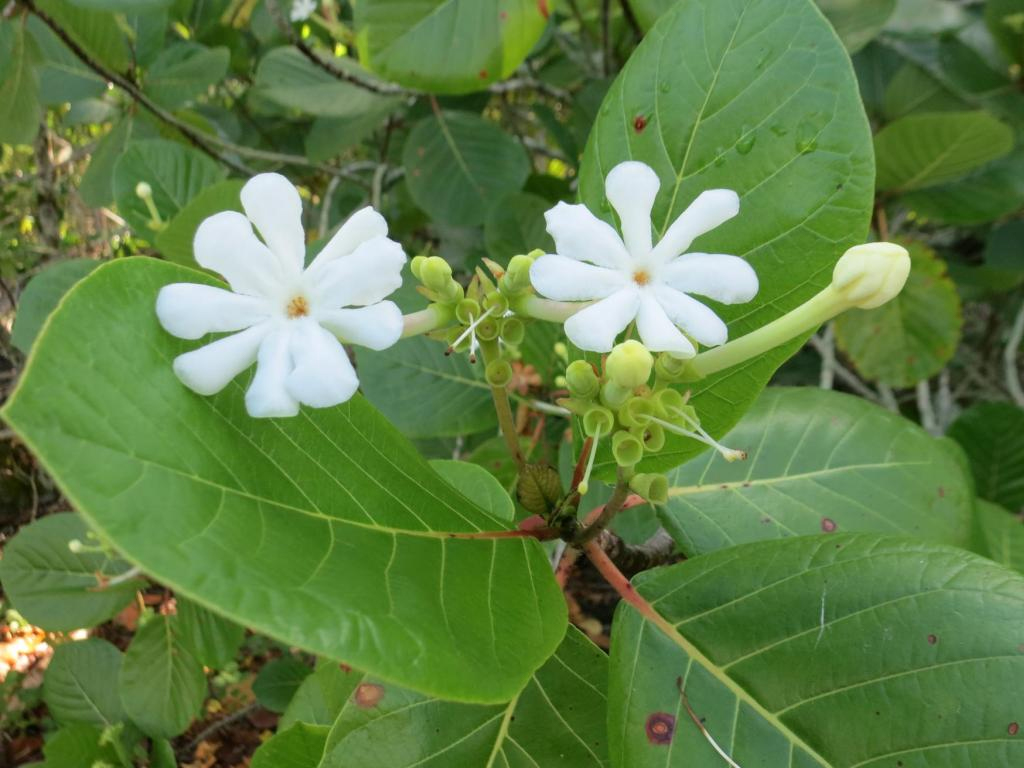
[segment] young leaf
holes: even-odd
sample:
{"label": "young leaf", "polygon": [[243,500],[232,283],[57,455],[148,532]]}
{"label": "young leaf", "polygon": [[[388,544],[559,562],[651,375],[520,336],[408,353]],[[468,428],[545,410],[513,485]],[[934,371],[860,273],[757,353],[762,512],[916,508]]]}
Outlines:
{"label": "young leaf", "polygon": [[[873,164],[869,129],[849,59],[827,22],[809,0],[694,0],[673,5],[648,33],[608,92],[590,137],[581,166],[580,197],[596,215],[613,220],[604,195],[604,176],[618,163],[632,158],[653,166],[662,183],[653,214],[656,237],[704,190],[724,187],[740,193],[740,215],[696,240],[692,251],[733,254],[747,258],[757,273],[761,288],[751,303],[713,308],[728,324],[731,339],[768,323],[811,297],[828,283],[833,265],[846,248],[865,239],[873,195]],[[737,421],[775,370],[802,342],[798,340],[692,385],[693,402],[706,430],[720,436]],[[641,465],[652,470],[672,468],[702,450],[695,442],[673,436],[662,453]]]}
{"label": "young leaf", "polygon": [[967,409],[948,430],[948,435],[959,443],[968,456],[979,496],[1014,511],[1024,508],[1024,409],[1006,402],[980,402]]}
{"label": "young leaf", "polygon": [[23,352],[27,354],[47,318],[67,291],[76,283],[97,268],[101,262],[89,259],[72,259],[51,264],[30,280],[18,302],[17,312],[11,334],[11,343]]}
{"label": "young leaf", "polygon": [[[37,343],[34,357],[2,415],[28,443],[75,506],[106,540],[162,583],[243,625],[318,654],[345,660],[382,677],[441,696],[484,702],[508,701],[555,648],[564,633],[565,604],[539,543],[521,538],[488,538],[508,526],[452,490],[361,396],[333,409],[306,411],[291,420],[259,420],[245,415],[242,382],[235,382],[215,397],[201,397],[186,389],[171,371],[173,357],[194,345],[176,340],[159,327],[153,307],[158,289],[169,282],[214,282],[201,273],[151,259],[125,259],[106,264],[70,292]],[[79,387],[66,387],[64,371],[80,371]]]}
{"label": "young leaf", "polygon": [[755,543],[724,550],[638,576],[635,588],[654,608],[643,616],[623,601],[615,616],[609,693],[611,758],[616,766],[718,768],[725,764],[711,740],[738,765],[766,768],[889,768],[893,766],[1014,765],[1024,762],[1024,740],[1018,739],[1019,692],[1024,684],[1024,655],[1020,651],[1020,616],[1024,608],[1024,577],[988,561],[953,548],[864,534]]}
{"label": "young leaf", "polygon": [[43,685],[43,697],[52,716],[59,724],[83,723],[103,728],[116,725],[126,718],[118,694],[116,684],[122,665],[122,653],[109,642],[96,638],[90,638],[79,642],[68,642],[58,645],[47,669]]}
{"label": "young leaf", "polygon": [[74,539],[88,544],[87,527],[78,514],[56,514],[42,518],[21,529],[6,546],[0,566],[0,576],[6,593],[22,616],[28,621],[49,631],[65,632],[97,625],[117,614],[131,599],[144,582],[138,579],[130,579],[111,586],[104,586],[103,582],[124,572],[129,567],[125,562],[94,551],[72,553],[68,544]]}
{"label": "young leaf", "polygon": [[728,446],[749,451],[747,462],[728,463],[711,451],[670,473],[669,503],[657,510],[665,526],[689,556],[756,540],[837,531],[867,531],[907,535],[960,546],[968,544],[973,493],[964,471],[941,443],[903,417],[856,397],[817,389],[770,388],[764,392],[751,410],[722,441]]}

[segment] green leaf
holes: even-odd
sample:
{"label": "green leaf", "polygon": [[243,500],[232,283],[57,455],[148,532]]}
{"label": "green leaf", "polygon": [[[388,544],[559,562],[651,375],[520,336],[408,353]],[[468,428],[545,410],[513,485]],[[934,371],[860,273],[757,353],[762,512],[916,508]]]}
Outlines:
{"label": "green leaf", "polygon": [[465,355],[455,354],[444,356],[444,343],[419,336],[402,340],[390,348],[381,352],[357,350],[358,368],[362,390],[369,401],[408,437],[418,438],[469,434],[495,428],[497,421],[489,387],[483,377],[483,366],[470,364]]}
{"label": "green leaf", "polygon": [[45,269],[30,280],[24,292],[19,299],[17,312],[11,334],[11,343],[23,352],[27,354],[48,317],[71,287],[99,266],[101,262],[88,259],[71,259],[49,265]]}
{"label": "green leaf", "polygon": [[975,479],[977,494],[983,498],[1015,511],[1024,508],[1024,409],[1006,402],[979,402],[967,409],[948,430],[948,435],[959,443],[967,455]]}
{"label": "green leaf", "polygon": [[465,766],[571,766],[575,768],[607,767],[606,712],[607,657],[572,626],[556,653],[508,704],[486,707],[431,699],[378,682],[367,681],[360,684],[341,711],[330,732],[320,768],[395,768]]}
{"label": "green leaf", "polygon": [[156,615],[152,617],[139,628],[125,654],[118,685],[122,703],[131,718],[148,736],[171,738],[183,732],[200,709],[207,693],[206,679],[202,667],[178,638],[177,616]]}
{"label": "green leaf", "polygon": [[79,516],[74,514],[55,514],[40,519],[23,528],[5,547],[3,559],[0,563],[0,576],[5,592],[21,615],[28,621],[49,631],[67,632],[97,625],[116,615],[131,599],[144,582],[133,578],[108,587],[103,586],[103,580],[118,576],[128,569],[127,564],[102,553],[91,551],[72,553],[68,545],[73,539],[90,544],[87,538],[88,528]]}
{"label": "green leaf", "polygon": [[155,245],[164,257],[171,261],[186,266],[197,267],[193,252],[193,241],[197,230],[202,221],[215,214],[224,211],[242,211],[240,193],[245,181],[236,179],[219,182],[201,190],[170,220],[165,228],[156,234]]}
{"label": "green leaf", "polygon": [[887,120],[892,121],[913,113],[930,113],[964,110],[968,105],[922,68],[909,63],[903,65],[892,78],[885,91],[883,110]]}
{"label": "green leaf", "polygon": [[43,745],[43,752],[46,758],[45,763],[37,764],[39,768],[81,768],[105,761],[109,765],[117,765],[119,761],[114,745],[104,741],[102,729],[82,723],[72,723],[58,729]]}
{"label": "green leaf", "polygon": [[172,0],[71,0],[76,6],[93,11],[99,10],[113,12],[146,12],[164,8],[171,4]]}
{"label": "green leaf", "polygon": [[1012,514],[1005,508],[982,499],[977,499],[975,508],[982,539],[981,553],[993,560],[1009,568],[1024,573],[1024,518],[1019,514]]}
{"label": "green leaf", "polygon": [[113,175],[113,193],[120,213],[138,233],[151,238],[155,233],[151,226],[151,215],[145,203],[136,193],[136,186],[143,181],[151,186],[154,203],[163,221],[169,221],[203,190],[224,179],[224,171],[210,158],[196,150],[178,143],[160,139],[149,139],[130,143],[115,164]]}
{"label": "green leaf", "polygon": [[959,342],[962,320],[960,300],[955,286],[946,273],[946,264],[927,246],[918,242],[907,242],[912,264],[910,275],[905,286],[896,298],[875,309],[848,311],[835,320],[836,339],[841,350],[851,358],[859,373],[868,380],[878,380],[894,386],[907,387],[935,375],[951,360]]}
{"label": "green leaf", "polygon": [[122,667],[122,653],[107,641],[96,638],[90,638],[82,641],[63,643],[57,646],[45,674],[43,686],[43,697],[52,716],[59,724],[83,723],[103,728],[115,725],[126,718],[115,685]]}
{"label": "green leaf", "polygon": [[37,5],[60,25],[69,36],[91,56],[114,71],[122,72],[129,68],[131,61],[127,39],[114,15],[94,9],[86,10],[66,0],[37,0]]}
{"label": "green leaf", "polygon": [[[272,50],[262,58],[257,68],[254,84],[255,92],[260,96],[280,106],[317,116],[354,118],[379,111],[383,105],[394,106],[394,98],[386,98],[337,78],[311,62],[298,50],[288,45]],[[350,59],[332,58],[331,64],[359,75],[358,65]]]}
{"label": "green leaf", "polygon": [[349,667],[327,659],[321,659],[315,671],[306,677],[292,697],[284,713],[278,723],[278,732],[286,731],[293,723],[304,723],[314,725],[329,726],[333,724],[341,710],[364,676]]}
{"label": "green leaf", "polygon": [[896,0],[817,0],[817,5],[832,24],[841,40],[850,53],[858,51],[871,41],[882,29],[897,6]]}
{"label": "green leaf", "polygon": [[286,728],[279,728],[277,733],[256,751],[251,764],[251,768],[315,768],[321,764],[325,744],[330,730],[328,726],[314,725],[298,722]]}
{"label": "green leaf", "polygon": [[37,134],[42,116],[42,110],[39,100],[39,83],[35,68],[39,54],[33,40],[25,34],[25,26],[17,19],[0,19],[0,104],[4,105],[0,113],[0,143],[11,144],[31,144]]}
{"label": "green leaf", "polygon": [[886,30],[900,34],[916,36],[935,35],[965,26],[971,20],[971,16],[957,3],[949,0],[898,0],[896,11],[886,26]]}
{"label": "green leaf", "polygon": [[883,128],[875,137],[879,189],[900,192],[928,187],[956,179],[1009,152],[1013,146],[1013,133],[1010,127],[983,111],[968,112],[946,112],[909,115]]}
{"label": "green leaf", "polygon": [[484,225],[484,237],[487,250],[490,257],[504,264],[514,255],[527,253],[538,248],[548,253],[554,253],[554,244],[545,227],[544,213],[553,207],[548,201],[536,195],[516,192],[501,198],[489,209]]}
{"label": "green leaf", "polygon": [[986,23],[993,37],[1009,60],[1019,65],[1024,64],[1024,2],[1020,0],[988,0],[984,10]]}
{"label": "green leaf", "polygon": [[230,55],[228,47],[211,48],[190,42],[182,42],[163,49],[149,68],[144,86],[146,94],[165,107],[175,108],[191,101],[222,80],[227,73]]}
{"label": "green leaf", "polygon": [[748,451],[748,460],[730,464],[712,451],[670,473],[669,503],[658,511],[664,525],[690,556],[757,540],[836,531],[860,531],[907,535],[962,546],[968,543],[973,494],[967,477],[945,447],[922,429],[898,415],[854,396],[807,388],[772,388],[765,391],[751,410],[723,440],[725,445]]}
{"label": "green leaf", "polygon": [[468,3],[457,0],[413,0],[397,3],[386,0],[362,0],[354,6],[358,48],[363,65],[384,77],[407,86],[437,93],[463,93],[486,89],[490,84],[508,78],[524,60],[539,39],[547,23],[548,3],[535,0],[474,0]]}
{"label": "green leaf", "polygon": [[436,459],[429,461],[430,466],[455,489],[497,518],[510,521],[514,519],[515,511],[512,499],[493,475],[485,469],[475,464],[464,461]]}
{"label": "green leaf", "polygon": [[529,173],[529,159],[523,146],[495,124],[476,115],[462,112],[442,112],[423,119],[415,125],[405,143],[403,157],[409,191],[417,205],[437,221],[456,226],[474,226],[484,222],[488,208],[505,194],[521,189]]}
{"label": "green leaf", "polygon": [[98,208],[110,204],[114,199],[113,183],[114,167],[124,151],[133,128],[133,120],[128,117],[121,117],[97,143],[81,180],[79,191],[84,202],[91,207]]}
{"label": "green leaf", "polygon": [[245,628],[214,613],[189,600],[178,597],[176,601],[177,609],[177,623],[176,630],[181,643],[188,649],[203,666],[222,670],[235,656],[244,640]]}
{"label": "green leaf", "polygon": [[291,656],[285,656],[271,661],[261,669],[253,685],[253,691],[260,704],[271,711],[283,713],[305,679],[310,676],[313,670],[306,664]]}
{"label": "green leaf", "polygon": [[1024,220],[1014,220],[993,228],[988,237],[985,247],[985,264],[993,269],[1019,271],[1024,271]]}
{"label": "green leaf", "polygon": [[916,211],[919,215],[949,224],[964,226],[976,225],[996,220],[1024,206],[1024,151],[1016,151],[1011,154],[993,162],[959,180],[910,193],[903,197],[902,202]]}
{"label": "green leaf", "polygon": [[1024,607],[1024,577],[959,549],[864,534],[755,543],[724,550],[638,576],[635,588],[654,608],[644,617],[623,601],[615,615],[609,692],[611,757],[616,766],[720,768],[724,763],[687,713],[687,704],[714,741],[739,765],[774,768],[1014,765],[1024,762],[1024,740],[1015,737],[1020,719],[1019,692],[1024,684],[1024,655],[1020,651],[1020,617]]}
{"label": "green leaf", "polygon": [[[488,539],[485,532],[509,527],[453,491],[361,396],[337,408],[306,411],[294,419],[260,420],[245,415],[242,379],[215,397],[199,397],[182,386],[170,368],[174,356],[196,345],[174,339],[159,327],[153,309],[157,291],[169,282],[214,282],[203,274],[153,259],[120,259],[102,267],[69,294],[36,344],[35,354],[2,415],[38,456],[72,503],[104,538],[161,583],[238,623],[311,652],[345,661],[382,677],[441,696],[484,702],[507,701],[556,647],[564,632],[565,604],[539,543],[521,538]],[[67,371],[76,371],[77,387],[66,387]]]}
{"label": "green leaf", "polygon": [[677,0],[627,0],[630,6],[642,27],[646,30],[650,29],[659,18],[670,8],[676,4]]}
{"label": "green leaf", "polygon": [[38,47],[41,56],[35,70],[39,80],[39,91],[41,100],[48,105],[56,105],[102,95],[106,90],[106,84],[102,78],[86,67],[48,27],[35,16],[27,18],[27,27]]}
{"label": "green leaf", "polygon": [[[580,199],[593,211],[611,222],[611,209],[604,197],[604,177],[617,163],[634,158],[652,166],[663,182],[652,215],[658,236],[703,190],[722,187],[736,190],[741,198],[740,215],[694,241],[693,251],[734,254],[747,258],[758,274],[761,289],[752,303],[712,307],[728,324],[731,339],[743,335],[795,308],[828,284],[834,264],[845,249],[865,239],[873,196],[873,163],[869,130],[848,56],[824,18],[809,0],[693,0],[675,5],[652,27],[609,91],[589,139],[580,171]],[[707,378],[690,387],[703,425],[712,435],[721,435],[737,421],[775,371],[803,342],[799,338],[757,358]],[[673,436],[662,453],[642,464],[645,470],[669,469],[703,450],[696,442]],[[600,465],[610,469],[607,457]]]}
{"label": "green leaf", "polygon": [[397,109],[403,103],[397,99],[386,98],[378,101],[363,113],[347,117],[319,117],[313,123],[305,139],[305,153],[312,162],[322,162],[333,158],[366,139],[382,124],[386,117]]}

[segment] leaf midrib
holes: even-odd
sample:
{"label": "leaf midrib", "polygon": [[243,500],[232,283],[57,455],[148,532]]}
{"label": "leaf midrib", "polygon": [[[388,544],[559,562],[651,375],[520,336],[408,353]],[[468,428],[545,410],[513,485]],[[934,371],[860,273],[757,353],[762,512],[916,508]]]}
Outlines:
{"label": "leaf midrib", "polygon": [[926,461],[902,461],[847,465],[784,476],[769,477],[724,483],[686,486],[671,486],[668,491],[669,497],[701,494],[718,492],[726,490],[737,490],[760,486],[770,486],[798,480],[812,479],[859,470],[872,469],[888,469],[902,467],[927,465],[931,463]]}

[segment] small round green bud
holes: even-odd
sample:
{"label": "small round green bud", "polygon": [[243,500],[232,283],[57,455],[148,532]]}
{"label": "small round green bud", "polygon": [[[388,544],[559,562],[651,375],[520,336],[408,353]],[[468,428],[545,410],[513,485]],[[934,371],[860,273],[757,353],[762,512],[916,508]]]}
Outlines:
{"label": "small round green bud", "polygon": [[620,431],[615,434],[613,438],[612,447],[613,454],[618,465],[627,468],[632,467],[638,463],[643,457],[644,449],[642,442],[633,435],[627,432]]}
{"label": "small round green bud", "polygon": [[668,502],[668,481],[664,475],[648,473],[641,473],[634,476],[629,482],[630,489],[648,501],[655,504],[663,504]]}
{"label": "small round green bud", "polygon": [[466,298],[459,301],[455,309],[456,320],[465,325],[469,324],[480,315],[481,311],[480,305],[475,300]]}
{"label": "small round green bud", "polygon": [[486,366],[485,373],[486,380],[490,386],[502,388],[508,384],[512,377],[513,373],[511,365],[505,359],[498,359],[492,361]]}
{"label": "small round green bud", "polygon": [[534,259],[527,255],[517,255],[512,258],[501,280],[502,287],[508,292],[513,294],[522,292],[531,288],[530,269]]}
{"label": "small round green bud", "polygon": [[564,361],[568,361],[568,348],[564,342],[559,341],[553,345],[553,349],[555,353],[558,358]]}
{"label": "small round green bud", "polygon": [[675,412],[682,409],[686,403],[686,399],[679,391],[669,388],[665,388],[655,393],[654,398],[655,409],[659,417],[672,419],[676,418]]}
{"label": "small round green bud", "polygon": [[421,270],[424,263],[427,259],[427,257],[423,255],[415,255],[410,263],[410,270],[413,276],[418,280],[422,280],[421,275]]}
{"label": "small round green bud", "polygon": [[606,373],[611,379],[622,388],[633,389],[647,382],[653,366],[654,358],[643,344],[635,340],[628,340],[615,346],[608,356],[606,363]]}
{"label": "small round green bud", "polygon": [[492,310],[492,316],[501,317],[509,308],[508,300],[498,291],[491,291],[484,297],[483,306],[485,310]]}
{"label": "small round green bud", "polygon": [[649,398],[634,396],[629,399],[618,411],[619,420],[624,426],[631,427],[640,426],[649,422],[650,417],[654,415],[655,407]]}
{"label": "small round green bud", "polygon": [[81,553],[84,549],[84,544],[78,539],[73,539],[68,542],[67,546],[69,551],[75,554]]}
{"label": "small round green bud", "polygon": [[650,423],[646,425],[631,427],[630,432],[643,442],[646,451],[653,452],[659,451],[664,447],[665,441],[665,432],[660,424]]}
{"label": "small round green bud", "polygon": [[152,196],[152,187],[147,183],[143,181],[136,184],[135,191],[136,196],[142,199],[151,198]]}
{"label": "small round green bud", "polygon": [[525,327],[521,320],[510,316],[502,321],[501,334],[502,339],[508,344],[514,346],[521,344],[525,336]]}
{"label": "small round green bud", "polygon": [[599,380],[591,364],[584,360],[576,360],[567,367],[565,379],[572,396],[583,399],[592,399],[597,395],[599,388]]}
{"label": "small round green bud", "polygon": [[443,258],[436,256],[427,257],[420,267],[420,280],[429,288],[443,294],[452,280],[452,271],[450,266]]}
{"label": "small round green bud", "polygon": [[633,394],[633,389],[619,386],[615,381],[610,380],[605,381],[601,389],[601,400],[608,407],[616,410],[622,407]]}
{"label": "small round green bud", "polygon": [[586,412],[583,418],[583,425],[584,431],[588,436],[592,437],[609,434],[614,425],[614,417],[611,411],[606,408],[595,405]]}
{"label": "small round green bud", "polygon": [[492,317],[487,317],[478,324],[476,328],[477,337],[483,341],[490,341],[496,339],[499,333],[500,327],[499,321]]}

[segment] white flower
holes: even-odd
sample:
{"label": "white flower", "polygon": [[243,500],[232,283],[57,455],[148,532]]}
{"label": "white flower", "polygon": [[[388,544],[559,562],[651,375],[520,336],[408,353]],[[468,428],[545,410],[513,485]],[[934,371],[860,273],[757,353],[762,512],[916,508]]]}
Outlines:
{"label": "white flower", "polygon": [[660,184],[657,174],[643,162],[627,161],[614,167],[606,178],[606,196],[620,217],[623,237],[583,206],[560,203],[545,214],[547,229],[556,243],[556,253],[539,256],[530,269],[531,281],[539,294],[558,301],[599,300],[566,319],[565,330],[570,340],[581,349],[600,352],[611,350],[618,335],[635,319],[640,339],[650,351],[669,351],[681,357],[692,357],[697,352],[691,339],[706,346],[718,346],[727,340],[727,326],[710,308],[686,294],[695,293],[727,304],[748,302],[758,291],[758,280],[751,266],[737,256],[685,252],[695,238],[738,214],[739,198],[734,191],[721,189],[704,191],[671,225],[657,244],[653,246],[651,212]]}
{"label": "white flower", "polygon": [[224,211],[203,221],[196,234],[193,246],[197,263],[222,275],[232,290],[205,285],[181,283],[165,286],[157,296],[156,313],[165,330],[182,339],[198,339],[209,333],[237,332],[175,358],[173,369],[184,384],[201,395],[214,395],[255,361],[258,367],[245,396],[247,412],[254,417],[279,417],[297,415],[300,403],[314,407],[328,407],[347,401],[358,388],[358,380],[340,340],[379,350],[391,346],[402,336],[402,313],[393,302],[382,300],[401,285],[401,272],[406,257],[400,245],[386,237],[388,225],[379,213],[367,206],[352,215],[304,270],[305,240],[301,219],[302,203],[297,190],[281,175],[271,173],[256,175],[240,191],[244,214]]}
{"label": "white flower", "polygon": [[315,11],[317,7],[317,0],[293,0],[290,12],[290,21],[295,22],[306,21]]}

